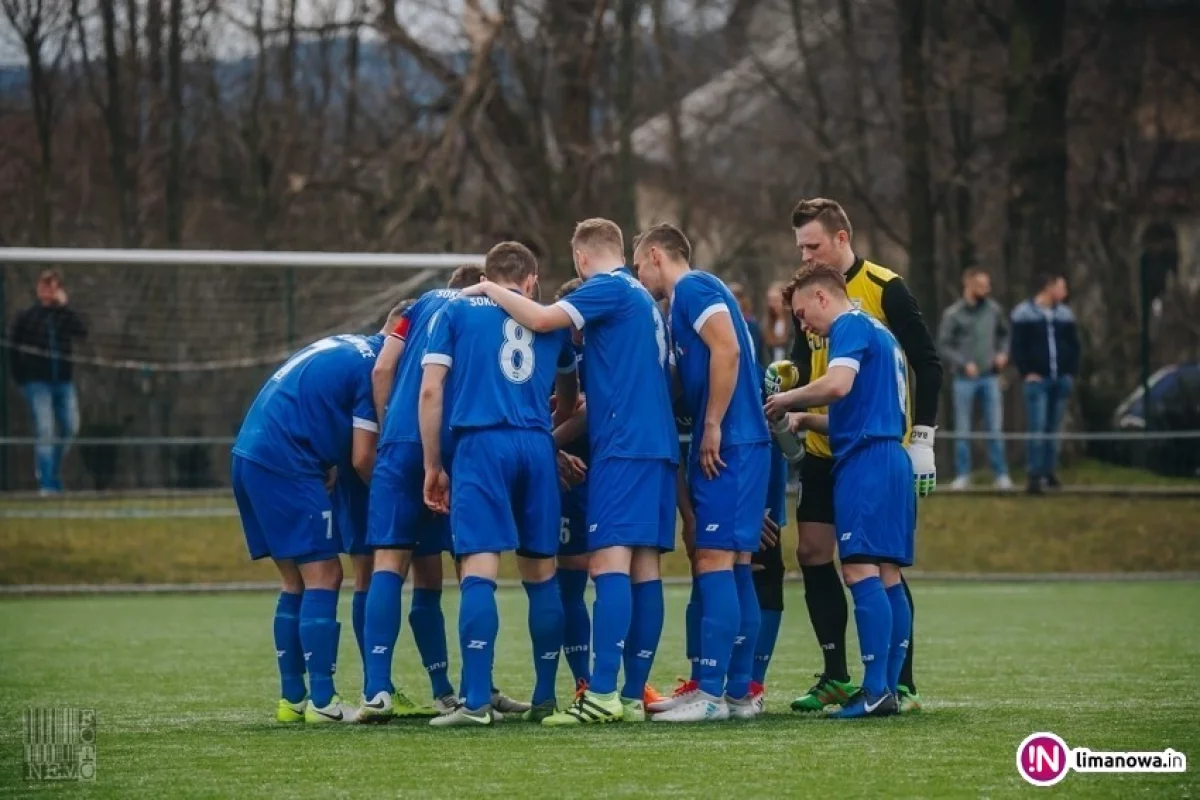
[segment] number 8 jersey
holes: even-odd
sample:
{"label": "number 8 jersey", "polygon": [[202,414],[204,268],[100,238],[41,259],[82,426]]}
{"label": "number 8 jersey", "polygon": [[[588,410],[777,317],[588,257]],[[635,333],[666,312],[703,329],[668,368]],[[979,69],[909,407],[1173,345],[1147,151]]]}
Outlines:
{"label": "number 8 jersey", "polygon": [[447,383],[452,396],[449,424],[452,431],[501,427],[551,431],[551,419],[548,401],[557,371],[572,372],[576,370],[575,352],[566,329],[537,335],[512,319],[491,300],[485,297],[460,297],[446,304],[432,319],[430,338],[422,361],[422,365],[439,364],[450,369],[455,378]]}
{"label": "number 8 jersey", "polygon": [[829,434],[834,458],[839,461],[873,440],[903,440],[906,431],[907,375],[906,363],[898,342],[884,325],[865,312],[854,310],[843,313],[834,320],[829,333],[828,368],[847,367],[858,373],[849,395],[829,407]]}

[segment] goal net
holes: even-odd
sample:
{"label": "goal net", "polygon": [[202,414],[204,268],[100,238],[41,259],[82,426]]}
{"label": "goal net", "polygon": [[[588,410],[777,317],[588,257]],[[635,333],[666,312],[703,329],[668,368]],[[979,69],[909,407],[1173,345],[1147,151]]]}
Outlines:
{"label": "goal net", "polygon": [[[462,263],[482,263],[478,255],[393,256],[337,254],[139,252],[69,251],[70,261],[50,261],[44,250],[36,263],[5,263],[3,271],[3,344],[7,363],[20,351],[39,353],[11,339],[16,316],[34,304],[35,279],[46,268],[60,272],[70,307],[84,319],[88,336],[75,342],[70,360],[79,402],[81,429],[62,467],[67,489],[118,490],[200,489],[227,485],[228,451],[244,413],[270,371],[303,345],[332,333],[377,331],[393,305],[444,281],[448,270]],[[15,384],[6,376],[3,428],[4,489],[34,489],[32,417]]]}

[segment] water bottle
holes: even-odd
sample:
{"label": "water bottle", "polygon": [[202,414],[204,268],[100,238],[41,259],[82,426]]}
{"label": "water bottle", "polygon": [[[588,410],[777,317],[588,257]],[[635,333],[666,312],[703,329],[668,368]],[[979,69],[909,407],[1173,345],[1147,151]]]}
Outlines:
{"label": "water bottle", "polygon": [[[788,360],[772,362],[765,371],[764,382],[765,391],[768,396],[795,388],[800,379],[799,372],[794,363]],[[800,461],[804,456],[803,439],[789,429],[786,415],[777,421],[769,423],[773,436],[788,462],[794,464]]]}

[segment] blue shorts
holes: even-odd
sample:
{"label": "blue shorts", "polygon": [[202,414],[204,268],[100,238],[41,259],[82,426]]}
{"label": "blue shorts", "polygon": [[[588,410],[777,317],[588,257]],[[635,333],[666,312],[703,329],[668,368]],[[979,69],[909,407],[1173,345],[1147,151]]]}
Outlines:
{"label": "blue shorts", "polygon": [[369,489],[351,467],[339,468],[339,476],[335,486],[332,500],[333,504],[335,526],[341,542],[342,552],[351,555],[361,555],[370,554],[372,550],[367,544],[368,510]]}
{"label": "blue shorts", "polygon": [[372,548],[411,549],[415,558],[440,554],[451,549],[448,517],[432,512],[425,504],[423,496],[424,468],[422,445],[412,442],[393,442],[379,448],[371,482],[366,543]]}
{"label": "blue shorts", "polygon": [[895,440],[874,440],[835,462],[834,472],[834,507],[839,556],[842,561],[885,562],[907,567],[913,564],[916,510],[912,463],[902,444]]}
{"label": "blue shorts", "polygon": [[232,461],[231,472],[234,495],[250,556],[254,560],[267,557],[304,563],[338,558],[341,542],[335,538],[332,503],[321,476],[285,476],[235,454]]}
{"label": "blue shorts", "polygon": [[780,448],[772,440],[771,449],[771,459],[767,498],[767,508],[773,521],[781,527],[787,525],[787,503],[788,463]]}
{"label": "blue shorts", "polygon": [[770,470],[770,446],[766,443],[722,447],[720,457],[726,465],[713,480],[705,476],[698,461],[688,463],[688,486],[696,518],[696,548],[752,553],[759,551],[764,512],[767,505],[767,487]]}
{"label": "blue shorts", "polygon": [[558,555],[563,556],[582,555],[588,553],[587,518],[587,507],[588,487],[586,481],[561,493],[561,513]]}
{"label": "blue shorts", "polygon": [[588,544],[591,552],[614,546],[639,547],[656,547],[663,552],[673,551],[675,543],[677,466],[666,459],[642,459],[608,458],[592,462],[588,472]]}
{"label": "blue shorts", "polygon": [[509,428],[489,428],[463,431],[457,438],[450,490],[450,518],[456,557],[477,553],[514,551],[529,557],[552,557],[558,553],[561,514],[557,466],[553,439],[547,431]]}

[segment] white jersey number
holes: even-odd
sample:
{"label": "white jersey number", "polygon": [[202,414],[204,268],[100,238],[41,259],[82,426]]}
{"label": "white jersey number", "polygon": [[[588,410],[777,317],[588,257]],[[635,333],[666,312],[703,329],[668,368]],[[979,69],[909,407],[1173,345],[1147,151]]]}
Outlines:
{"label": "white jersey number", "polygon": [[280,381],[291,371],[318,353],[336,348],[340,342],[336,337],[330,337],[313,343],[298,352],[274,373],[271,380]]}
{"label": "white jersey number", "polygon": [[529,380],[533,373],[535,358],[533,348],[533,335],[528,329],[510,318],[505,321],[503,328],[504,341],[499,354],[500,367],[506,379],[515,384],[520,384]]}
{"label": "white jersey number", "polygon": [[655,333],[658,351],[660,366],[665,366],[668,358],[668,348],[665,324],[662,316],[657,307],[653,308],[653,314],[655,326]]}

